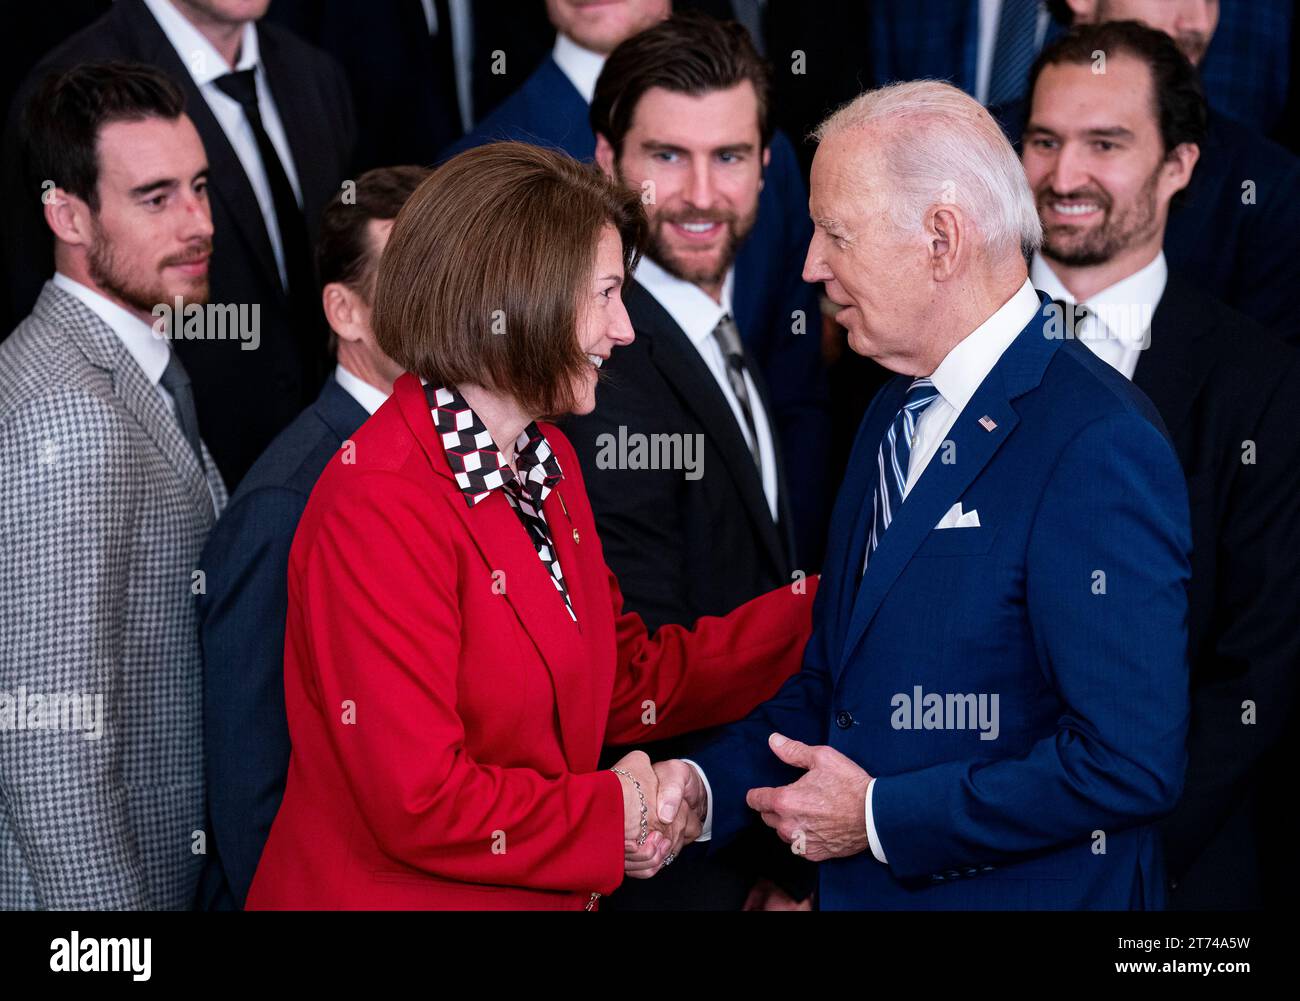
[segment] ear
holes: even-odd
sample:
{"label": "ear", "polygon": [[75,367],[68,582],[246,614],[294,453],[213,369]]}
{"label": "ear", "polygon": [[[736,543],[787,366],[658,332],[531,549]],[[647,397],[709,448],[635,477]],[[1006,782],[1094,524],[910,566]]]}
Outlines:
{"label": "ear", "polygon": [[595,161],[609,179],[615,179],[615,153],[612,145],[604,134],[596,134],[596,140]]}
{"label": "ear", "polygon": [[1199,159],[1199,147],[1196,143],[1181,143],[1169,153],[1162,168],[1163,179],[1170,185],[1169,190],[1170,195],[1186,188],[1190,182],[1195,166]]}
{"label": "ear", "polygon": [[359,328],[361,320],[359,298],[353,290],[341,283],[332,282],[324,286],[322,293],[322,306],[329,327],[344,341],[354,342],[362,339],[362,334]]}
{"label": "ear", "polygon": [[1066,0],[1073,15],[1073,21],[1077,24],[1094,23],[1097,19],[1098,0]]}
{"label": "ear", "polygon": [[964,220],[959,209],[952,203],[940,203],[931,207],[925,216],[924,225],[933,278],[937,281],[946,281],[952,278],[959,268],[964,254]]}
{"label": "ear", "polygon": [[91,223],[92,215],[86,202],[60,188],[53,188],[42,193],[44,219],[58,241],[74,246],[88,246],[91,242]]}

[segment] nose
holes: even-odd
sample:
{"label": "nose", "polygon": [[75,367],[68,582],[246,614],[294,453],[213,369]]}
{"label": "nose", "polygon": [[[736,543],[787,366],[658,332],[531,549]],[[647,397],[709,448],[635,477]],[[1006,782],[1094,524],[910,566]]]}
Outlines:
{"label": "nose", "polygon": [[633,343],[635,336],[634,330],[625,306],[620,297],[617,301],[617,309],[611,319],[610,326],[606,333],[615,346],[627,346]]}
{"label": "nose", "polygon": [[183,241],[188,242],[201,239],[210,240],[214,232],[211,216],[210,206],[206,199],[200,197],[191,190],[184,195],[183,212],[180,237]]}
{"label": "nose", "polygon": [[691,173],[687,187],[686,196],[688,202],[697,209],[708,210],[712,208],[716,200],[716,194],[711,165],[707,158],[694,158],[690,169]]}
{"label": "nose", "polygon": [[1055,158],[1049,176],[1053,190],[1063,194],[1088,186],[1090,180],[1083,151],[1075,143],[1065,142],[1055,154]]}
{"label": "nose", "polygon": [[822,247],[823,235],[815,230],[806,255],[802,273],[802,278],[805,282],[814,283],[831,281],[833,277],[825,261]]}

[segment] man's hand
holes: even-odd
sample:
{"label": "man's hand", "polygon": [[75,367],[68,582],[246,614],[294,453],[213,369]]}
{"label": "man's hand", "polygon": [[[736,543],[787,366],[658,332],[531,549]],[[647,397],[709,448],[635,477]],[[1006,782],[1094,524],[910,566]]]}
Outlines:
{"label": "man's hand", "polygon": [[698,837],[707,814],[707,800],[704,786],[695,768],[681,759],[672,759],[656,763],[653,767],[658,780],[658,815],[661,822],[667,824],[684,823],[683,833],[684,840],[673,845],[671,852],[675,853]]}
{"label": "man's hand", "polygon": [[[702,799],[702,790],[696,794],[680,778],[675,770],[671,772],[673,780],[668,790],[668,803],[664,804],[664,793],[657,767],[652,768],[648,757],[642,751],[633,751],[617,762],[614,767],[633,776],[640,785],[639,791],[626,775],[619,774],[624,786],[625,824],[625,874],[631,878],[647,879],[656,874],[683,847],[700,835],[701,823],[694,809],[678,809],[682,799],[693,794]],[[643,845],[635,843],[640,836],[642,797],[644,802],[648,835]]]}
{"label": "man's hand", "polygon": [[795,783],[777,788],[765,787],[750,789],[746,802],[797,853],[814,862],[854,855],[869,848],[865,819],[865,798],[872,777],[846,756],[828,746],[810,746],[775,733],[768,739],[772,750],[785,763],[808,770]]}

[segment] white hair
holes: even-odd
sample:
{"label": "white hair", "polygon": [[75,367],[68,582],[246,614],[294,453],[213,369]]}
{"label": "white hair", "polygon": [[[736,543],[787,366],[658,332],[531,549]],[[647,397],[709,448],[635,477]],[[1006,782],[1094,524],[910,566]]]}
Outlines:
{"label": "white hair", "polygon": [[888,198],[890,214],[895,224],[905,230],[917,229],[931,206],[947,202],[960,204],[989,251],[995,254],[1021,252],[1027,257],[1042,244],[1042,229],[1035,202],[1020,161],[998,124],[979,103],[954,86],[933,79],[899,83],[866,92],[833,113],[811,134],[818,143],[848,130],[880,125],[881,157],[889,166],[895,197]]}

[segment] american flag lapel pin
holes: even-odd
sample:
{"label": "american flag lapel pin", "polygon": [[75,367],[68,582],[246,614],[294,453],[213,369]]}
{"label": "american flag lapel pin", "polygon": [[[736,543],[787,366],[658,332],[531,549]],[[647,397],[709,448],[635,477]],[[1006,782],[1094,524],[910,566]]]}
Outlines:
{"label": "american flag lapel pin", "polygon": [[979,420],[979,423],[986,431],[991,432],[997,428],[998,424],[987,415],[983,415]]}

